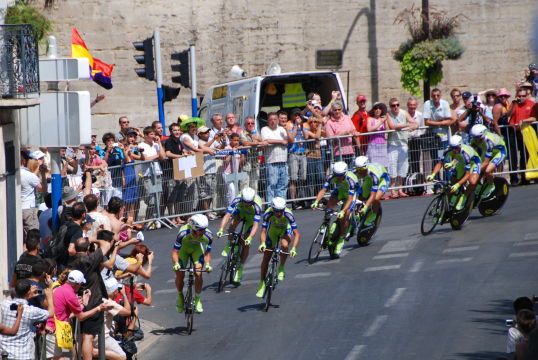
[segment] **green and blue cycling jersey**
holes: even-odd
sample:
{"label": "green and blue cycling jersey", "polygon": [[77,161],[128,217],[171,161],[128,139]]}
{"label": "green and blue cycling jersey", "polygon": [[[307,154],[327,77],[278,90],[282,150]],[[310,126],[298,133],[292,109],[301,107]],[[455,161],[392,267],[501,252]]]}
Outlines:
{"label": "green and blue cycling jersey", "polygon": [[283,211],[282,216],[278,217],[274,216],[274,211],[272,207],[269,207],[265,212],[263,216],[262,229],[267,229],[266,246],[269,248],[273,248],[274,245],[277,244],[280,237],[287,234],[287,235],[291,236],[293,230],[297,229],[297,226],[295,218],[291,210],[287,208]]}
{"label": "green and blue cycling jersey", "polygon": [[367,169],[367,173],[365,176],[361,176],[357,171],[355,173],[359,179],[363,180],[362,186],[358,186],[357,192],[360,197],[364,198],[368,198],[371,192],[381,191],[384,193],[386,192],[390,183],[390,178],[387,171],[385,167],[378,163],[373,162],[368,164]]}
{"label": "green and blue cycling jersey", "polygon": [[443,154],[441,159],[439,161],[446,163],[451,163],[449,162],[455,161],[455,169],[452,169],[453,172],[450,174],[449,178],[454,176],[458,179],[460,179],[464,176],[466,171],[470,171],[471,174],[480,174],[481,159],[477,152],[469,145],[462,144],[460,153],[456,153],[450,148],[446,149]]}
{"label": "green and blue cycling jersey", "polygon": [[211,251],[211,247],[212,243],[215,238],[213,234],[209,229],[205,229],[203,233],[200,237],[196,238],[193,235],[192,225],[188,224],[181,227],[179,231],[173,247],[174,250],[178,250],[179,259],[181,268],[185,268],[188,262],[189,256],[191,256],[195,264],[204,264],[204,254]]}
{"label": "green and blue cycling jersey", "polygon": [[502,137],[495,133],[494,133],[488,131],[484,134],[484,138],[480,143],[474,139],[471,140],[471,144],[476,151],[478,152],[480,156],[482,161],[489,159],[495,166],[499,166],[504,160],[506,156],[507,152],[506,146],[504,141]]}
{"label": "green and blue cycling jersey", "polygon": [[257,195],[255,196],[254,201],[250,204],[245,203],[241,201],[241,193],[239,193],[237,197],[235,197],[227,209],[227,213],[244,221],[244,233],[249,233],[251,229],[254,222],[259,223],[261,219],[262,213],[262,202],[261,198]]}

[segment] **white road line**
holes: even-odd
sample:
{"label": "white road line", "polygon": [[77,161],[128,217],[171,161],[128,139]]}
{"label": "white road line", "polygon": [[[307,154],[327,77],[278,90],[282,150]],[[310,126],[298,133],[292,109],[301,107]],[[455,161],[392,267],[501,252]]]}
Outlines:
{"label": "white road line", "polygon": [[405,288],[397,288],[394,293],[392,297],[388,299],[384,306],[388,308],[396,304],[405,291],[407,289]]}
{"label": "white road line", "polygon": [[513,258],[526,257],[538,256],[538,252],[527,252],[523,253],[511,253],[509,256],[509,258]]}
{"label": "white road line", "polygon": [[409,253],[395,253],[393,254],[377,255],[372,258],[374,260],[378,260],[396,258],[405,257],[409,255]]}
{"label": "white road line", "polygon": [[402,266],[400,265],[387,265],[387,266],[369,267],[364,270],[364,272],[380,271],[387,270],[399,269]]}
{"label": "white road line", "polygon": [[538,232],[534,232],[536,233],[529,233],[525,234],[524,239],[525,240],[537,240],[538,238]]}
{"label": "white road line", "polygon": [[468,246],[466,247],[457,247],[444,249],[443,252],[444,253],[460,252],[465,251],[471,251],[478,250],[479,248],[479,246]]}
{"label": "white road line", "polygon": [[419,240],[418,238],[413,238],[411,239],[395,241],[388,241],[382,248],[379,252],[380,253],[397,252],[404,252],[412,250],[415,247]]}
{"label": "white road line", "polygon": [[409,271],[410,272],[419,272],[421,269],[424,263],[424,261],[419,260],[414,263]]}
{"label": "white road line", "polygon": [[316,273],[304,274],[299,274],[295,275],[295,278],[301,279],[308,278],[319,277],[326,276],[330,276],[331,274],[331,272],[320,272]]}
{"label": "white road line", "polygon": [[456,263],[467,262],[472,260],[474,258],[470,257],[465,257],[467,258],[461,258],[445,259],[436,261],[436,264],[441,264]]}
{"label": "white road line", "polygon": [[349,353],[345,358],[344,360],[356,360],[358,359],[360,355],[366,347],[366,345],[355,345]]}
{"label": "white road line", "polygon": [[170,279],[165,282],[167,283],[174,283],[175,281],[175,277],[174,279]]}
{"label": "white road line", "polygon": [[168,289],[158,290],[152,293],[155,294],[170,294],[177,293],[177,289],[173,288],[175,289]]}
{"label": "white road line", "polygon": [[520,242],[516,242],[512,245],[515,246],[525,246],[538,245],[538,241],[522,241]]}
{"label": "white road line", "polygon": [[253,268],[244,270],[243,273],[244,274],[259,273],[260,271],[259,267],[255,268]]}
{"label": "white road line", "polygon": [[326,260],[318,261],[315,263],[310,266],[316,266],[330,264],[336,264],[340,262],[342,260],[338,259],[334,259],[336,260]]}
{"label": "white road line", "polygon": [[242,286],[246,285],[259,284],[260,282],[260,280],[258,279],[254,280],[249,280],[241,281],[241,284]]}
{"label": "white road line", "polygon": [[363,336],[368,337],[370,337],[376,334],[377,332],[388,318],[388,315],[378,315],[374,320],[374,321],[366,331],[363,335]]}

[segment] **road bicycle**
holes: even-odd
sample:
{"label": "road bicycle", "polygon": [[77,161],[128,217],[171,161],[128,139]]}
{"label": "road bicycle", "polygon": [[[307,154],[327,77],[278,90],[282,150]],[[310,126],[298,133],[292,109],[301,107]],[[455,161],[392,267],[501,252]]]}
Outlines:
{"label": "road bicycle", "polygon": [[[331,227],[331,218],[336,216],[337,212],[335,210],[328,208],[318,210],[324,211],[324,218],[322,223],[318,229],[311,243],[308,256],[308,260],[309,264],[315,263],[318,259],[321,252],[328,247],[329,231]],[[337,221],[332,222],[336,223]]]}
{"label": "road bicycle", "polygon": [[[280,255],[289,255],[289,253],[282,250],[280,247],[277,246],[273,249],[265,249],[266,252],[272,252],[272,254],[267,273],[264,280],[265,284],[265,289],[263,297],[265,298],[264,311],[267,312],[271,304],[272,293],[275,291],[278,283],[278,270]],[[277,245],[281,244],[279,239],[279,241]]]}
{"label": "road bicycle", "polygon": [[473,195],[469,196],[463,209],[458,211],[455,209],[457,200],[464,190],[460,187],[459,191],[453,194],[450,192],[451,188],[450,182],[434,180],[434,189],[438,194],[432,200],[428,206],[423,216],[421,223],[421,232],[424,236],[429,234],[434,230],[437,225],[441,225],[449,222],[453,230],[460,230],[463,224],[467,219],[473,207],[474,199]]}
{"label": "road bicycle", "polygon": [[184,299],[184,310],[187,326],[187,332],[189,335],[192,333],[193,327],[194,314],[196,309],[194,291],[194,283],[195,281],[194,276],[195,272],[207,272],[207,270],[196,270],[194,266],[194,261],[190,255],[187,268],[178,270],[180,271],[188,273],[187,288],[187,292]]}
{"label": "road bicycle", "polygon": [[509,190],[508,181],[503,177],[494,177],[494,182],[495,188],[491,194],[487,198],[482,199],[482,194],[486,187],[485,184],[486,183],[483,178],[479,184],[480,190],[475,195],[478,200],[474,202],[474,207],[477,207],[479,211],[482,216],[492,216],[502,208],[507,199],[509,194]]}
{"label": "road bicycle", "polygon": [[[243,232],[244,222],[242,222],[241,227],[239,232],[231,232],[232,238],[230,244],[230,248],[227,255],[225,262],[221,265],[221,272],[217,289],[217,293],[222,291],[225,285],[228,278],[230,284],[234,284],[234,278],[236,273],[239,268],[243,249]],[[227,236],[231,234],[226,234],[222,236]]]}
{"label": "road bicycle", "polygon": [[357,242],[359,246],[364,246],[368,245],[370,241],[375,234],[380,225],[382,217],[382,208],[380,205],[376,217],[369,225],[365,225],[365,221],[373,210],[371,206],[362,216],[358,213],[365,205],[363,201],[357,199],[355,209],[355,217],[354,222],[356,227],[357,235]]}

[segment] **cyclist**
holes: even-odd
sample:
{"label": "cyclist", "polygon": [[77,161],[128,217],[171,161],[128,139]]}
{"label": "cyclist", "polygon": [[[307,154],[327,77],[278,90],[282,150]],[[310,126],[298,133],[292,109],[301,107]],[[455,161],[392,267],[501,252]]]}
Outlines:
{"label": "cyclist", "polygon": [[506,156],[507,152],[505,143],[502,137],[497,134],[487,130],[486,126],[480,124],[476,124],[471,129],[470,134],[472,138],[471,145],[479,152],[482,161],[480,169],[481,175],[485,177],[487,182],[487,185],[483,192],[481,197],[485,198],[489,197],[495,188],[493,180],[493,171],[501,167]]}
{"label": "cyclist", "polygon": [[449,140],[449,146],[444,152],[442,158],[440,158],[433,171],[425,180],[432,181],[443,165],[447,170],[451,170],[452,176],[448,176],[453,184],[451,188],[451,193],[456,193],[462,185],[468,182],[465,192],[458,198],[456,205],[456,210],[458,211],[463,209],[468,197],[474,190],[478,182],[481,164],[480,157],[472,147],[462,143],[462,138],[458,135],[452,135]]}
{"label": "cyclist", "polygon": [[[177,310],[179,313],[183,312],[184,301],[183,290],[185,272],[179,270],[185,269],[188,263],[189,257],[193,258],[195,270],[201,270],[205,263],[206,270],[211,271],[211,267],[209,263],[211,247],[214,237],[213,233],[208,228],[208,220],[206,216],[202,214],[195,214],[190,218],[189,223],[181,227],[172,250],[171,257],[174,264],[172,268],[176,273],[176,277],[175,281],[178,292],[177,303]],[[196,312],[201,313],[203,309],[200,297],[203,283],[202,273],[199,271],[195,271],[195,298]]]}
{"label": "cyclist", "polygon": [[367,226],[371,224],[376,218],[381,204],[381,200],[386,191],[390,182],[390,178],[385,167],[377,163],[370,163],[366,156],[360,156],[355,159],[355,167],[354,172],[358,179],[363,179],[363,185],[359,186],[357,192],[360,199],[366,202],[358,214],[363,216],[371,207],[372,209],[364,223]]}
{"label": "cyclist", "polygon": [[241,191],[228,207],[226,215],[222,219],[219,230],[216,234],[218,238],[222,237],[225,228],[231,217],[232,219],[229,229],[230,234],[226,246],[222,252],[222,256],[227,256],[230,249],[230,243],[232,239],[232,233],[237,227],[240,222],[244,220],[244,235],[248,234],[247,238],[241,239],[244,244],[241,256],[240,265],[235,275],[234,280],[237,284],[241,282],[243,270],[243,266],[247,259],[249,254],[249,246],[253,238],[257,233],[262,213],[262,203],[261,199],[253,188],[247,187]]}
{"label": "cyclist", "polygon": [[[340,234],[334,252],[336,256],[340,255],[345,241],[345,237],[348,230],[350,215],[354,209],[357,195],[358,179],[352,172],[348,171],[348,166],[344,161],[334,163],[332,167],[332,174],[327,177],[322,189],[319,192],[313,204],[311,205],[312,209],[316,209],[320,200],[323,198],[330,185],[334,184],[335,188],[331,193],[327,206],[329,208],[333,208],[340,201],[345,201],[344,205],[341,209],[337,216],[340,228]],[[330,239],[328,244],[330,246]]]}
{"label": "cyclist", "polygon": [[[293,245],[289,253],[292,258],[296,257],[297,253],[296,249],[300,240],[300,234],[292,211],[286,207],[286,200],[280,197],[276,197],[271,200],[271,205],[265,212],[263,218],[262,227],[260,235],[260,244],[257,250],[264,254],[261,266],[261,279],[256,296],[262,298],[265,290],[265,278],[271,257],[271,252],[265,252],[266,248],[273,249],[278,243],[281,240],[280,246],[283,251],[288,252],[289,245],[293,234]],[[278,268],[278,280],[283,281],[285,277],[285,263],[287,258],[287,254],[281,254],[280,259],[280,264]]]}

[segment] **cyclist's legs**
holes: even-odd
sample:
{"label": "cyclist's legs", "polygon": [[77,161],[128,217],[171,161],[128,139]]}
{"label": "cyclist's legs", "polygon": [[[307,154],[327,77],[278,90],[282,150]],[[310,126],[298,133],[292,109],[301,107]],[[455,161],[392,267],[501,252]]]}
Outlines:
{"label": "cyclist's legs", "polygon": [[[184,243],[181,249],[180,249],[178,253],[179,261],[181,269],[185,269],[185,266],[188,262],[189,257],[190,253],[186,247]],[[184,283],[185,272],[179,270],[174,273],[176,273],[176,277],[175,282],[178,292],[182,292],[183,291]]]}
{"label": "cyclist's legs", "polygon": [[468,180],[468,185],[465,191],[465,195],[468,196],[474,191],[478,182],[480,178],[480,164],[474,164],[474,162],[471,166],[471,172],[470,176]]}
{"label": "cyclist's legs", "polygon": [[[248,244],[248,246],[243,242],[243,245],[241,257],[240,261],[241,265],[244,265],[249,255],[250,246]],[[252,222],[247,223],[246,221],[245,224],[244,228],[246,229],[243,233],[243,235],[241,241],[243,241],[248,237],[252,229]]]}
{"label": "cyclist's legs", "polygon": [[195,273],[194,272],[195,280],[195,293],[199,295],[202,291],[203,281],[202,272],[199,270],[202,270],[204,263],[204,250],[202,245],[200,245],[199,248],[195,248],[197,249],[192,252],[192,258],[194,262]]}
{"label": "cyclist's legs", "polygon": [[230,224],[228,228],[229,233],[228,238],[228,244],[230,244],[232,240],[233,236],[233,234],[232,234],[235,230],[240,222],[240,219],[238,211],[236,210],[231,216],[231,220]]}
{"label": "cyclist's legs", "polygon": [[[271,258],[272,252],[266,251],[263,254],[263,259],[260,266],[260,275],[262,282],[265,278],[267,273],[269,263]],[[266,246],[269,250],[274,248],[274,244],[277,244],[279,238],[275,236],[274,231],[273,232],[271,228],[267,233],[266,242]]]}
{"label": "cyclist's legs", "polygon": [[[290,235],[291,234],[287,233],[281,237],[281,248],[284,252],[288,252],[289,246],[289,242],[290,244],[292,240]],[[280,264],[282,267],[284,266],[288,256],[287,254],[281,254],[280,257]]]}

